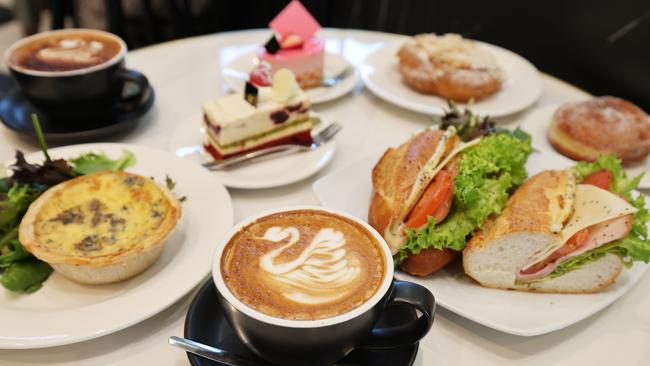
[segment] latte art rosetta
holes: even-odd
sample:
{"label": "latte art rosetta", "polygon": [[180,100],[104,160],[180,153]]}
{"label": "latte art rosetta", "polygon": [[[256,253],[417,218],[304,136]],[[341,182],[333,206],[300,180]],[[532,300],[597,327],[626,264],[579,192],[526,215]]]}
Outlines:
{"label": "latte art rosetta", "polygon": [[284,284],[283,296],[296,302],[307,304],[318,304],[330,302],[341,298],[347,295],[353,287],[349,286],[360,279],[361,270],[357,258],[349,254],[346,248],[346,240],[343,233],[330,228],[321,229],[314,237],[308,246],[294,259],[284,262],[277,261],[280,256],[300,241],[300,231],[294,227],[283,228],[275,226],[267,229],[262,239],[274,242],[288,241],[285,245],[270,251],[261,257],[259,263],[260,267],[270,280]]}

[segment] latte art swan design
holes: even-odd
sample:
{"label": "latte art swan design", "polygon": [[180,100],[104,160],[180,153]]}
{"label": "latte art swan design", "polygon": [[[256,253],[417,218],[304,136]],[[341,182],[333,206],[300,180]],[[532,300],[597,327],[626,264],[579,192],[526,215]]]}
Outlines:
{"label": "latte art swan design", "polygon": [[287,250],[298,243],[300,236],[299,229],[292,227],[283,228],[275,226],[267,229],[262,239],[277,242],[287,240],[286,244],[267,253],[260,258],[259,264],[264,273],[271,279],[287,286],[282,286],[283,296],[296,302],[313,305],[330,302],[344,297],[354,289],[354,282],[360,280],[361,270],[357,259],[346,251],[346,241],[343,233],[329,228],[321,229],[315,236],[307,247],[293,260],[286,262],[278,262],[277,259]]}

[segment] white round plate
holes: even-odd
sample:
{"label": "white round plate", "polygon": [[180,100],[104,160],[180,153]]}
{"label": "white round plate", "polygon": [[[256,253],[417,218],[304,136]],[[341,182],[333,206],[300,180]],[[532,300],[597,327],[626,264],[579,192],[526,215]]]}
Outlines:
{"label": "white round plate", "polygon": [[[564,159],[573,163],[573,160],[558,153],[551,145],[548,140],[547,134],[548,128],[554,113],[561,104],[554,104],[536,109],[530,113],[520,126],[520,128],[530,134],[532,138],[532,142],[534,149],[546,155],[557,155],[558,158]],[[641,164],[631,167],[625,169],[630,176],[636,176],[642,173],[646,173],[639,184],[638,189],[650,189],[650,163],[650,157]]]}
{"label": "white round plate", "polygon": [[[249,52],[241,55],[225,66],[223,70],[223,75],[227,83],[232,90],[236,92],[242,92],[251,70],[255,68],[258,62],[257,54]],[[315,104],[327,102],[338,98],[346,94],[352,90],[359,80],[356,70],[333,87],[318,87],[305,90],[312,103]],[[335,76],[348,67],[352,66],[344,57],[338,54],[325,53],[324,72],[326,76]]]}
{"label": "white round plate", "polygon": [[[386,101],[409,110],[426,114],[443,115],[447,106],[447,100],[436,96],[420,93],[412,89],[404,83],[398,68],[398,60],[396,55],[404,40],[400,40],[384,44],[369,54],[360,66],[361,78],[369,90]],[[486,115],[497,117],[515,113],[531,105],[540,97],[542,89],[541,79],[538,71],[532,64],[520,56],[510,51],[500,47],[481,42],[477,42],[479,46],[492,54],[505,74],[505,79],[500,90],[488,97],[475,103],[471,106],[472,111],[480,115]],[[464,108],[466,104],[456,103]]]}
{"label": "white round plate", "polygon": [[[283,156],[265,158],[259,161],[233,167],[227,170],[211,172],[227,187],[245,189],[261,189],[282,186],[302,180],[316,173],[324,167],[333,157],[336,147],[335,138],[317,149],[309,152],[299,153]],[[173,153],[182,158],[187,158],[199,163],[206,163],[214,160],[210,154],[202,147],[206,138],[204,129],[202,125],[202,114],[197,114],[181,123],[177,130],[173,133],[170,148]]]}
{"label": "white round plate", "polygon": [[[135,153],[136,164],[128,170],[154,179],[163,184],[167,174],[177,183],[173,193],[188,197],[182,204],[182,216],[175,230],[167,241],[161,256],[154,265],[134,278],[114,284],[93,286],[73,283],[54,272],[36,293],[22,295],[9,292],[0,286],[0,349],[38,348],[69,344],[103,336],[133,325],[156,314],[174,303],[204,280],[210,272],[210,260],[216,243],[233,223],[233,213],[230,196],[223,185],[203,168],[195,164],[190,164],[168,152],[134,145],[101,143],[78,145],[50,149],[50,155],[54,158],[71,158],[87,152],[102,152],[113,158],[120,156],[124,150]],[[27,161],[34,163],[44,161],[41,152],[26,155]]]}

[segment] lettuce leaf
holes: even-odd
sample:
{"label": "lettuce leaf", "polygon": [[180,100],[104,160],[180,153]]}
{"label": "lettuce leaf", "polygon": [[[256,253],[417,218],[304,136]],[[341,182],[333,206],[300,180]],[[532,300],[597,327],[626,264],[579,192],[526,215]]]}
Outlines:
{"label": "lettuce leaf", "polygon": [[439,249],[449,248],[460,251],[465,247],[467,236],[479,228],[490,215],[500,213],[505,206],[510,193],[526,179],[525,163],[531,151],[531,137],[519,129],[513,132],[506,131],[484,137],[480,143],[460,153],[459,172],[455,179],[454,201],[450,212],[444,221],[437,225],[430,216],[428,223],[419,229],[406,229],[407,242],[395,256],[395,261],[398,265],[410,253],[416,254],[431,247]]}
{"label": "lettuce leaf", "polygon": [[102,153],[85,153],[76,158],[70,159],[68,160],[73,166],[74,172],[80,175],[84,175],[107,170],[121,171],[135,164],[135,158],[134,154],[128,151],[124,151],[123,155],[119,158],[115,160],[111,160],[109,157]]}

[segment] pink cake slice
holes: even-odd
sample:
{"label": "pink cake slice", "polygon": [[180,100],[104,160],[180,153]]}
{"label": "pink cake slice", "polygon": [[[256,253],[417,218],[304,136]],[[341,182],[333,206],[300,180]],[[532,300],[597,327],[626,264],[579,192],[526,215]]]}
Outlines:
{"label": "pink cake slice", "polygon": [[277,53],[273,54],[268,53],[264,48],[260,48],[259,55],[260,59],[269,63],[273,73],[282,68],[286,68],[293,71],[301,88],[304,89],[319,86],[323,78],[324,68],[325,42],[319,38],[314,36],[308,39],[301,48],[287,49],[280,49]]}

